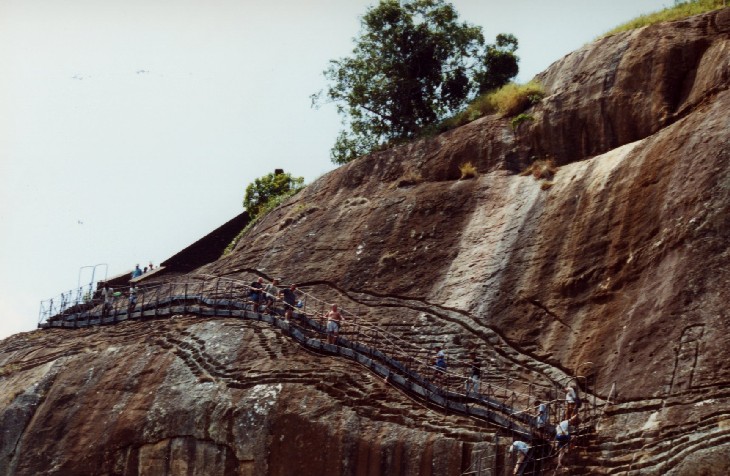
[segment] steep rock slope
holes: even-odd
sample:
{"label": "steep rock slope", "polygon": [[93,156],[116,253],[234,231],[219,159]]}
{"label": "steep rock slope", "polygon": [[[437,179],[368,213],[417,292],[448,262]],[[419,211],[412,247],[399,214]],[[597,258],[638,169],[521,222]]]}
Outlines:
{"label": "steep rock slope", "polygon": [[[571,375],[599,401],[612,399],[594,433],[573,456],[572,472],[592,474],[726,474],[730,437],[730,385],[728,332],[730,196],[730,8],[678,22],[658,25],[603,39],[559,60],[540,76],[548,96],[529,112],[534,119],[513,130],[508,120],[489,116],[440,136],[365,157],[324,176],[255,225],[232,254],[192,273],[248,278],[254,273],[300,283],[312,292],[429,349],[436,344],[445,345],[451,358],[463,358],[472,347],[519,385],[563,382]],[[460,474],[472,459],[474,447],[493,440],[492,432],[463,419],[440,416],[416,404],[354,365],[309,354],[254,323],[181,318],[92,330],[38,332],[5,340],[0,347],[3,443],[0,447],[0,467],[12,474],[182,474]],[[534,158],[553,157],[561,167],[549,181],[518,175]],[[459,181],[458,166],[467,161],[478,166],[480,177]]]}
{"label": "steep rock slope", "polygon": [[[654,26],[601,40],[558,61],[541,76],[548,97],[530,112],[535,119],[513,132],[505,119],[488,117],[441,136],[354,161],[317,182],[258,224],[240,244],[235,254],[206,268],[216,274],[256,269],[268,275],[318,285],[320,291],[385,325],[419,322],[418,336],[426,346],[444,340],[455,355],[465,356],[467,346],[474,345],[487,354],[496,350],[485,338],[491,331],[500,336],[499,344],[524,354],[546,375],[563,370],[588,377],[596,394],[606,398],[613,387],[621,402],[635,402],[632,411],[603,427],[609,440],[632,430],[641,434],[650,415],[652,431],[689,419],[674,435],[691,435],[698,427],[693,415],[700,408],[721,414],[719,425],[726,429],[730,375],[724,363],[728,357],[728,236],[730,229],[730,9],[678,22]],[[664,472],[679,465],[679,457],[663,454],[664,436],[644,439],[646,471]],[[548,183],[514,174],[533,158],[554,157],[561,168]],[[473,180],[458,181],[458,165],[470,160],[482,174]],[[672,401],[672,410],[646,413],[641,405],[663,409]],[[630,470],[631,462],[612,470]],[[609,452],[594,457],[597,465]]]}

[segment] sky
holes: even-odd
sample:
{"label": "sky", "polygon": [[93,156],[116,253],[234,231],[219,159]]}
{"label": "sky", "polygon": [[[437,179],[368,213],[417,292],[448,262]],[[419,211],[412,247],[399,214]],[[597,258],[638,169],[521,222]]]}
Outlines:
{"label": "sky", "polygon": [[[347,56],[360,29],[359,18],[375,0],[173,0],[0,0],[0,179],[0,338],[37,327],[40,302],[92,281],[129,271],[137,264],[160,263],[240,213],[246,184],[280,167],[309,183],[334,168],[328,154],[341,125],[333,104],[313,109],[310,96],[328,86],[322,73],[330,60]],[[673,5],[673,0],[452,0],[462,20],[481,26],[488,42],[499,33],[512,33],[519,39],[520,82],[526,82],[555,61],[629,19]]]}

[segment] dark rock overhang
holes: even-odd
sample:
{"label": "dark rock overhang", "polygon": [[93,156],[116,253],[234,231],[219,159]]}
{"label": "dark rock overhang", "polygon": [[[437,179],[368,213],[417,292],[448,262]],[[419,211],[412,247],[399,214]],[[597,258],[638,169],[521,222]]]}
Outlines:
{"label": "dark rock overhang", "polygon": [[214,261],[220,258],[225,249],[238,234],[242,231],[249,221],[249,217],[248,212],[244,211],[218,228],[161,263],[161,266],[168,272],[187,272]]}

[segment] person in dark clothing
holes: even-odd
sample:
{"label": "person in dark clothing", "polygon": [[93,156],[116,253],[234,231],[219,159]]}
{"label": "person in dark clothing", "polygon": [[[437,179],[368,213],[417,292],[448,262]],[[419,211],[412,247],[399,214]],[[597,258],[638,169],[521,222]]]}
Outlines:
{"label": "person in dark clothing", "polygon": [[249,299],[252,303],[253,308],[253,312],[258,312],[260,304],[262,300],[263,288],[264,286],[262,277],[260,277],[249,285]]}
{"label": "person in dark clothing", "polygon": [[291,317],[297,302],[298,294],[297,288],[295,284],[291,284],[289,288],[283,289],[280,293],[282,299],[284,303],[285,311],[285,317],[288,321]]}

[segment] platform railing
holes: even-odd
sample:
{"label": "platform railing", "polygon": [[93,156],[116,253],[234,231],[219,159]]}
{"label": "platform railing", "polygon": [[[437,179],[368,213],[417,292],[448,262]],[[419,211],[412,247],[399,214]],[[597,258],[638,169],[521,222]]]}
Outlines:
{"label": "platform railing", "polygon": [[94,305],[93,285],[88,285],[66,291],[52,298],[44,300],[40,302],[39,316],[38,321],[39,325],[45,322],[51,317],[66,314],[71,314],[80,312],[82,308],[90,307]]}
{"label": "platform railing", "polygon": [[[325,344],[326,330],[325,314],[331,304],[302,289],[298,294],[297,305],[292,308],[293,318],[287,322],[283,317],[286,305],[278,296],[270,296],[275,304],[254,314],[250,285],[240,279],[204,275],[184,280],[149,286],[138,286],[135,303],[130,302],[128,290],[118,291],[108,305],[81,289],[76,292],[67,292],[41,303],[39,327],[83,327],[121,322],[125,320],[167,316],[178,314],[212,315],[220,317],[247,317],[270,321],[297,334],[307,345],[315,345],[321,350],[337,354],[339,347],[350,349],[356,357],[379,367],[383,377],[401,385],[407,380],[409,387],[421,389],[428,401],[440,403],[446,410],[470,414],[476,408],[482,408],[486,416],[528,435],[537,431],[535,424],[536,399],[550,405],[548,428],[537,432],[549,432],[564,412],[560,390],[575,378],[568,376],[553,382],[552,386],[537,385],[509,374],[501,374],[487,367],[483,369],[479,388],[467,392],[466,385],[470,380],[470,362],[450,358],[448,370],[435,369],[431,351],[362,319],[348,309],[340,308],[343,318],[335,345]],[[587,400],[583,405],[584,418],[591,418],[591,411]],[[507,418],[496,419],[497,414]]]}

